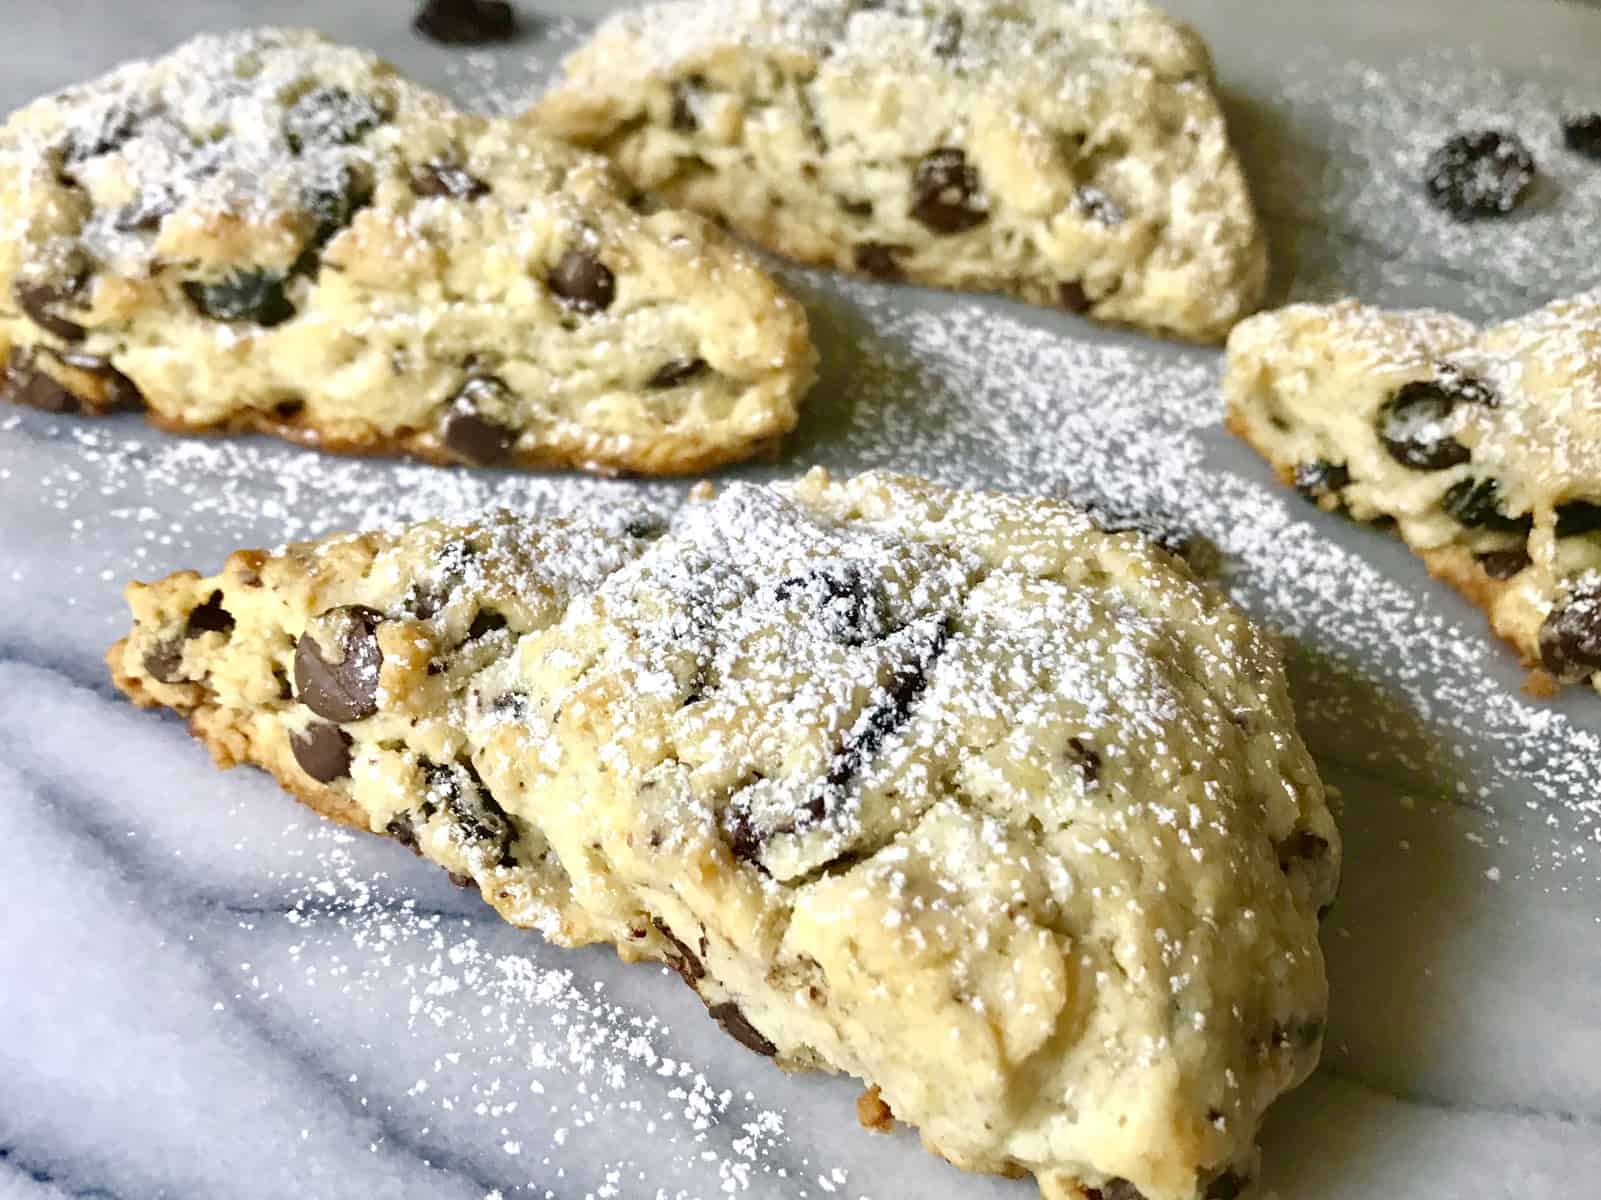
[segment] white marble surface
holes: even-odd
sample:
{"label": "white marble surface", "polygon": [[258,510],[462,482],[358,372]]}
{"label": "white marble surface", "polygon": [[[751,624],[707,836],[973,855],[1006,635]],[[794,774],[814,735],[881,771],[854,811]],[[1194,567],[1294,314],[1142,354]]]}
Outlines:
{"label": "white marble surface", "polygon": [[[508,927],[395,845],[335,833],[248,771],[219,776],[177,721],[135,711],[112,695],[99,656],[122,627],[121,581],[219,562],[227,550],[379,519],[505,503],[546,507],[664,501],[676,488],[331,461],[257,439],[229,444],[163,437],[130,417],[92,424],[17,412],[0,424],[0,798],[11,821],[0,847],[0,1198],[489,1197],[1028,1197],[1028,1184],[966,1177],[921,1152],[908,1134],[880,1140],[855,1128],[848,1081],[785,1077],[721,1037],[673,977],[595,952],[559,953]],[[1540,709],[1516,696],[1517,664],[1483,635],[1482,621],[1386,537],[1310,511],[1217,428],[1214,354],[1098,329],[1063,315],[793,274],[825,341],[826,378],[781,466],[884,464],[1025,490],[1093,486],[1170,510],[1220,544],[1239,599],[1289,638],[1303,726],[1329,779],[1344,791],[1345,891],[1324,932],[1335,996],[1325,1066],[1269,1118],[1262,1194],[1311,1199],[1601,1198],[1600,699],[1580,694]],[[1273,234],[1279,294],[1449,304],[1478,315],[1501,314],[1601,279],[1601,175],[1555,150],[1555,114],[1564,104],[1601,106],[1601,11],[1541,1],[1175,2],[1212,39],[1246,156]],[[64,0],[4,6],[3,107],[203,29],[272,20],[309,23],[389,53],[429,81],[501,103],[529,87],[576,25],[555,19],[513,49],[474,59],[410,39],[401,1]],[[1419,146],[1485,121],[1515,124],[1535,145],[1547,174],[1522,217],[1464,235],[1423,210],[1412,186]]]}

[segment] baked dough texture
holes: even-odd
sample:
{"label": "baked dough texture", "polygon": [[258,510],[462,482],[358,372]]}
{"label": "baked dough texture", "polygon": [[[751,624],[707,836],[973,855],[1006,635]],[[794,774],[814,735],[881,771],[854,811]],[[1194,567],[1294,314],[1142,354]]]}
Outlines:
{"label": "baked dough texture", "polygon": [[609,155],[638,183],[677,204],[716,217],[756,242],[797,260],[886,278],[1010,295],[1194,340],[1217,341],[1261,300],[1266,276],[1265,243],[1214,92],[1209,52],[1193,31],[1139,0],[679,0],[612,16],[565,65],[565,74],[529,115],[541,127]]}
{"label": "baked dough texture", "polygon": [[1513,645],[1527,664],[1560,681],[1596,680],[1601,666],[1601,291],[1557,301],[1523,317],[1483,327],[1436,311],[1385,311],[1347,300],[1330,306],[1299,305],[1256,317],[1238,327],[1229,341],[1225,386],[1228,425],[1321,507],[1367,521],[1387,518],[1428,567],[1485,610],[1496,633]]}
{"label": "baked dough texture", "polygon": [[739,484],[689,503],[666,528],[643,520],[612,529],[504,514],[468,526],[422,525],[232,556],[220,574],[129,585],[134,627],[108,658],[118,686],[137,703],[177,709],[222,765],[257,763],[318,812],[404,841],[478,888],[503,917],[566,946],[609,941],[626,958],[668,962],[737,1041],[787,1067],[851,1072],[936,1152],[968,1170],[1034,1174],[1046,1200],[1232,1198],[1255,1172],[1258,1123],[1271,1100],[1309,1075],[1318,1058],[1328,999],[1317,921],[1336,888],[1341,844],[1312,762],[1297,734],[1277,649],[1215,590],[1138,533],[1107,533],[1067,503],[967,492],[880,473],[837,482],[817,470],[787,485]]}
{"label": "baked dough texture", "polygon": [[174,430],[264,431],[332,451],[402,453],[436,461],[579,467],[604,472],[693,472],[770,448],[792,427],[815,364],[803,310],[718,230],[686,212],[640,210],[633,190],[605,163],[518,122],[466,114],[373,56],[301,31],[265,29],[197,37],[159,60],[134,63],[18,110],[0,131],[0,392],[15,401],[66,412],[142,406],[153,421]]}

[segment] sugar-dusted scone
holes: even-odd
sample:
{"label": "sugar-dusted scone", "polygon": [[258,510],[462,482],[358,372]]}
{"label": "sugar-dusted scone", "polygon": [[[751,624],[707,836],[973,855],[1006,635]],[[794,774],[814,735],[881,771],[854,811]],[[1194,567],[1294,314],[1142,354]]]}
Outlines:
{"label": "sugar-dusted scone", "polygon": [[1213,87],[1209,53],[1194,32],[1139,0],[681,0],[617,14],[566,63],[565,76],[529,115],[540,126],[611,156],[638,183],[686,207],[715,216],[766,247],[803,261],[888,278],[1012,295],[1196,340],[1214,341],[1259,303],[1267,274],[1264,243]]}
{"label": "sugar-dusted scone", "polygon": [[477,886],[503,915],[567,945],[598,940],[672,965],[732,1037],[787,1067],[847,1071],[876,1086],[863,1112],[917,1124],[929,1146],[969,1170],[1035,1174],[1049,1200],[1232,1198],[1255,1169],[1254,1138],[1265,1107],[1315,1066],[1327,1007],[1317,916],[1336,888],[1341,845],[1312,763],[1297,734],[1277,651],[1236,609],[1139,534],[1105,532],[1064,503],[956,491],[882,474],[836,483],[818,470],[789,486],[738,485],[687,506],[669,526],[608,532],[505,515],[465,529],[432,524],[232,557],[221,574],[129,586],[135,628],[109,655],[116,682],[137,702],[178,709],[222,763],[258,762],[319,812],[397,837]]}
{"label": "sugar-dusted scone", "polygon": [[1536,689],[1550,688],[1546,674],[1562,681],[1596,680],[1601,669],[1601,292],[1592,292],[1486,328],[1438,311],[1380,311],[1349,300],[1330,306],[1299,305],[1259,316],[1237,328],[1229,342],[1225,388],[1228,426],[1268,459],[1282,478],[1328,510],[1345,510],[1360,521],[1388,518],[1434,574],[1448,581],[1487,612],[1493,629],[1541,672]]}
{"label": "sugar-dusted scone", "polygon": [[331,450],[404,453],[442,462],[508,463],[656,473],[696,471],[766,449],[793,426],[814,366],[804,313],[744,253],[698,216],[631,209],[632,189],[606,163],[515,122],[465,114],[372,56],[299,31],[259,30],[194,39],[158,61],[134,63],[19,110],[0,131],[0,395],[53,410],[98,412],[133,405],[172,430],[260,430]]}

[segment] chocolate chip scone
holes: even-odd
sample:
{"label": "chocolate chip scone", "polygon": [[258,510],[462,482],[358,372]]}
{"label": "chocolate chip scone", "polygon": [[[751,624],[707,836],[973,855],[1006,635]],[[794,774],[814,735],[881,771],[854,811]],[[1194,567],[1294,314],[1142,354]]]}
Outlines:
{"label": "chocolate chip scone", "polygon": [[1005,294],[1198,340],[1215,341],[1259,303],[1267,273],[1263,238],[1215,96],[1208,53],[1195,33],[1138,0],[686,0],[618,14],[566,63],[565,76],[529,115],[542,127],[613,157],[636,182],[688,208],[716,216],[759,243],[799,260],[886,278]]}
{"label": "chocolate chip scone", "polygon": [[1283,479],[1328,510],[1343,510],[1359,520],[1389,519],[1429,568],[1487,611],[1493,630],[1517,649],[1526,663],[1561,681],[1596,680],[1601,669],[1601,292],[1592,292],[1486,328],[1434,311],[1390,312],[1346,301],[1328,307],[1301,305],[1252,318],[1230,338],[1225,383],[1229,426],[1270,461]]}
{"label": "chocolate chip scone", "polygon": [[193,39],[162,59],[126,67],[21,109],[0,130],[0,391],[12,400],[60,411],[98,412],[135,404],[168,429],[264,431],[329,450],[404,453],[442,462],[504,463],[657,473],[695,471],[770,447],[793,426],[814,366],[803,310],[719,231],[689,213],[634,211],[631,188],[604,162],[515,122],[466,114],[372,56],[301,31],[259,30]]}
{"label": "chocolate chip scone", "polygon": [[872,1119],[914,1122],[930,1147],[969,1170],[1034,1174],[1049,1200],[1232,1198],[1255,1169],[1254,1135],[1266,1106],[1314,1068],[1327,1006],[1317,915],[1335,892],[1341,845],[1313,765],[1298,737],[1277,652],[1226,600],[1138,533],[1107,533],[1066,503],[963,492],[876,473],[840,483],[817,471],[788,486],[738,485],[688,505],[669,526],[608,532],[506,515],[476,526],[337,537],[272,555],[241,551],[218,573],[129,586],[135,628],[109,655],[116,681],[136,702],[177,708],[223,763],[258,762],[320,812],[396,838],[476,884],[501,914],[565,944],[611,941],[624,956],[670,963],[735,1039],[787,1067],[847,1071],[875,1085]]}

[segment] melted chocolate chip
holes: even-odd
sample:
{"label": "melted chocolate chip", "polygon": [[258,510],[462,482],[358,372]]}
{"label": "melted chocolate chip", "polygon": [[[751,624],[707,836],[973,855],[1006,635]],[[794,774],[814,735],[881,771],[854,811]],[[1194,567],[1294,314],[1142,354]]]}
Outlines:
{"label": "melted chocolate chip", "polygon": [[1601,504],[1583,500],[1572,500],[1559,505],[1555,511],[1555,537],[1562,538],[1581,535],[1601,529]]}
{"label": "melted chocolate chip", "polygon": [[349,605],[323,612],[318,620],[337,640],[335,661],[324,656],[324,649],[309,630],[299,638],[294,659],[294,679],[297,698],[316,714],[336,723],[359,720],[377,711],[378,676],[382,658],[376,631],[383,618],[379,612],[361,605]]}
{"label": "melted chocolate chip", "polygon": [[348,145],[356,143],[385,120],[382,110],[373,99],[336,86],[314,88],[296,100],[285,115],[284,132],[291,147],[297,154],[308,147]]}
{"label": "melted chocolate chip", "polygon": [[839,644],[853,646],[879,639],[886,632],[882,596],[873,579],[854,561],[820,563],[802,575],[787,578],[776,586],[775,595],[779,601],[800,603],[831,640]]}
{"label": "melted chocolate chip", "polygon": [[668,524],[664,518],[655,514],[642,514],[630,518],[623,527],[623,533],[630,537],[640,539],[653,539],[659,537],[666,531]]}
{"label": "melted chocolate chip", "polygon": [[459,166],[447,162],[433,161],[412,170],[409,179],[410,188],[415,195],[426,198],[441,197],[470,200],[490,194],[492,189],[488,183]]}
{"label": "melted chocolate chip", "polygon": [[1388,453],[1401,465],[1420,470],[1441,470],[1467,462],[1470,457],[1470,451],[1443,429],[1444,423],[1460,402],[1493,404],[1493,394],[1479,381],[1460,375],[1442,373],[1433,380],[1408,383],[1399,389],[1381,408],[1378,415],[1378,434]]}
{"label": "melted chocolate chip", "polygon": [[1195,546],[1196,538],[1194,534],[1181,526],[1177,520],[1165,513],[1155,512],[1124,503],[1098,498],[1078,501],[1097,528],[1107,533],[1134,532],[1171,554],[1186,557]]}
{"label": "melted chocolate chip", "polygon": [[1067,744],[1070,757],[1082,773],[1086,787],[1092,787],[1097,783],[1102,765],[1101,756],[1082,738],[1075,736],[1069,738]]}
{"label": "melted chocolate chip", "polygon": [[658,369],[647,382],[647,387],[658,390],[663,390],[677,387],[702,375],[710,368],[703,358],[696,358],[670,360]]}
{"label": "melted chocolate chip", "polygon": [[1575,591],[1565,602],[1552,610],[1541,626],[1538,639],[1542,664],[1551,674],[1568,681],[1583,679],[1601,667],[1601,585],[1593,583]]}
{"label": "melted chocolate chip", "polygon": [[[849,784],[889,737],[910,719],[917,702],[928,685],[929,673],[947,646],[951,630],[948,620],[943,619],[926,631],[922,644],[915,647],[911,656],[895,668],[882,697],[860,716],[830,763],[825,777],[827,789],[838,791]],[[814,802],[817,817],[823,816],[819,802]]]}
{"label": "melted chocolate chip", "polygon": [[144,115],[124,103],[117,103],[100,113],[97,120],[74,131],[67,145],[65,158],[68,165],[115,152],[136,136]]}
{"label": "melted chocolate chip", "polygon": [[417,839],[414,818],[410,813],[398,813],[386,826],[385,832],[420,857],[421,852]]}
{"label": "melted chocolate chip", "polygon": [[83,406],[81,399],[62,383],[38,366],[34,355],[20,347],[13,347],[9,353],[3,375],[0,379],[0,397],[11,402],[55,413],[77,413]]}
{"label": "melted chocolate chip", "polygon": [[1482,568],[1491,578],[1503,581],[1514,577],[1529,566],[1531,561],[1526,549],[1519,547],[1513,549],[1484,552],[1476,555],[1476,560]]}
{"label": "melted chocolate chip", "polygon": [[870,241],[856,244],[853,249],[853,263],[857,270],[873,278],[888,282],[901,282],[905,277],[897,256],[908,251],[906,246]]}
{"label": "melted chocolate chip", "polygon": [[184,643],[183,639],[174,637],[160,642],[148,650],[143,657],[142,664],[147,673],[160,682],[171,684],[180,682],[183,678],[181,667]]}
{"label": "melted chocolate chip", "polygon": [[246,269],[217,282],[186,281],[182,284],[183,290],[196,310],[206,317],[221,321],[250,321],[264,327],[273,327],[294,317],[296,311],[285,294],[283,276],[263,270]]}
{"label": "melted chocolate chip", "polygon": [[1083,314],[1089,311],[1094,303],[1080,281],[1064,281],[1058,285],[1057,300],[1060,307],[1069,312],[1076,314]]}
{"label": "melted chocolate chip", "polygon": [[1499,507],[1499,487],[1493,479],[1478,479],[1467,477],[1452,485],[1442,496],[1442,506],[1444,511],[1465,527],[1486,529],[1498,532],[1525,533],[1532,527],[1532,517],[1528,514],[1512,517],[1502,513]]}
{"label": "melted chocolate chip", "polygon": [[863,218],[872,216],[875,207],[870,200],[839,197],[837,203],[839,208],[848,215]]}
{"label": "melted chocolate chip", "polygon": [[103,357],[72,351],[68,351],[57,355],[60,361],[71,368],[98,376],[106,383],[106,393],[103,399],[92,401],[90,406],[97,412],[141,409],[144,405],[144,397],[135,383]]}
{"label": "melted chocolate chip", "polygon": [[122,207],[113,218],[114,227],[120,232],[146,232],[156,229],[164,218],[177,209],[178,203],[176,195],[166,188],[148,188],[140,193],[135,199]]}
{"label": "melted chocolate chip", "polygon": [[652,923],[656,929],[674,948],[674,954],[668,956],[668,963],[693,990],[697,984],[706,974],[702,961],[688,946],[675,936],[669,927],[659,919],[652,917]]}
{"label": "melted chocolate chip", "polygon": [[371,203],[373,190],[350,167],[342,166],[323,179],[309,186],[302,196],[303,207],[314,219],[314,228],[306,246],[293,268],[296,273],[313,274],[317,267],[317,253],[334,237],[348,226],[357,212]]}
{"label": "melted chocolate chip", "polygon": [[586,314],[596,313],[608,309],[615,299],[616,286],[613,272],[590,253],[574,249],[564,253],[546,281],[550,290],[571,309]]}
{"label": "melted chocolate chip", "polygon": [[17,304],[34,324],[65,341],[72,342],[80,341],[86,333],[83,326],[52,311],[59,305],[72,302],[81,290],[84,279],[80,276],[60,284],[26,284],[19,282],[13,286],[13,296]]}
{"label": "melted chocolate chip", "polygon": [[1238,1200],[1249,1184],[1249,1178],[1231,1169],[1224,1169],[1207,1181],[1203,1194],[1204,1200]]}
{"label": "melted chocolate chip", "polygon": [[413,29],[422,36],[443,44],[476,45],[509,40],[517,33],[517,18],[512,5],[505,0],[427,0],[413,21]]}
{"label": "melted chocolate chip", "polygon": [[976,227],[988,218],[988,210],[981,206],[979,177],[976,170],[968,165],[962,149],[943,147],[930,152],[915,167],[912,180],[913,200],[910,215],[932,232],[942,235],[956,234]]}
{"label": "melted chocolate chip", "polygon": [[481,464],[493,464],[505,461],[515,443],[518,432],[485,414],[490,411],[503,412],[512,407],[513,397],[507,385],[496,376],[474,376],[466,381],[451,401],[441,426],[441,437],[447,447],[466,461]]}
{"label": "melted chocolate chip", "polygon": [[735,1003],[725,1002],[710,1007],[708,1011],[728,1035],[751,1051],[766,1057],[774,1057],[778,1048],[750,1023]]}
{"label": "melted chocolate chip", "polygon": [[1562,119],[1564,143],[1567,148],[1586,157],[1601,161],[1601,112],[1569,114]]}
{"label": "melted chocolate chip", "polygon": [[1434,206],[1462,221],[1505,215],[1517,206],[1533,179],[1536,165],[1526,145],[1515,135],[1506,131],[1486,130],[1458,135],[1431,153],[1424,167],[1426,193]]}
{"label": "melted chocolate chip", "polygon": [[429,800],[445,809],[462,835],[470,841],[487,845],[495,852],[494,861],[503,866],[512,864],[511,847],[515,839],[515,831],[505,811],[492,796],[470,763],[439,764],[424,759],[421,764]]}
{"label": "melted chocolate chip", "polygon": [[214,590],[206,601],[191,611],[188,617],[185,628],[185,636],[191,638],[207,632],[231,633],[235,626],[235,618],[222,606],[223,594],[220,590]]}
{"label": "melted chocolate chip", "polygon": [[304,731],[290,735],[290,748],[295,761],[308,776],[319,783],[329,783],[349,776],[352,757],[351,750],[352,740],[349,734],[335,724],[324,722],[312,722]]}
{"label": "melted chocolate chip", "polygon": [[1321,459],[1312,462],[1299,464],[1295,469],[1294,486],[1303,497],[1314,502],[1327,498],[1340,499],[1339,493],[1350,484],[1351,478],[1347,465],[1334,463]]}
{"label": "melted chocolate chip", "polygon": [[467,633],[467,641],[476,640],[490,633],[507,627],[508,621],[504,615],[492,609],[481,608],[474,616]]}
{"label": "melted chocolate chip", "polygon": [[1098,1188],[1085,1188],[1087,1200],[1145,1200],[1143,1193],[1128,1180],[1118,1177],[1114,1177]]}

